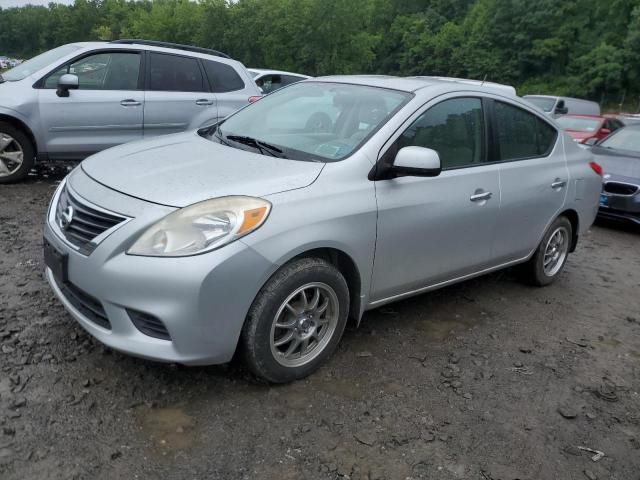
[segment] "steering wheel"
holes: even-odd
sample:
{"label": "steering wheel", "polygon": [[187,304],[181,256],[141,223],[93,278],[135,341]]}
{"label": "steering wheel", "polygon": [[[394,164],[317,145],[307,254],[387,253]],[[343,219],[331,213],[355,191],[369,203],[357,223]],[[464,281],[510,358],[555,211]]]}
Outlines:
{"label": "steering wheel", "polygon": [[314,112],[308,119],[305,125],[305,131],[316,133],[327,133],[331,131],[333,123],[329,115],[323,112]]}

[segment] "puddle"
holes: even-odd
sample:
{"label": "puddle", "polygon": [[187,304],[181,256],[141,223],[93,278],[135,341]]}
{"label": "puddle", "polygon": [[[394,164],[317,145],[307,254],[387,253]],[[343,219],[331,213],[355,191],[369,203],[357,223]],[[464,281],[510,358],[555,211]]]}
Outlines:
{"label": "puddle", "polygon": [[193,444],[194,440],[193,430],[194,424],[193,418],[186,414],[181,409],[175,408],[156,408],[150,409],[146,408],[139,413],[139,417],[143,432],[156,446],[170,450],[184,450],[189,448]]}

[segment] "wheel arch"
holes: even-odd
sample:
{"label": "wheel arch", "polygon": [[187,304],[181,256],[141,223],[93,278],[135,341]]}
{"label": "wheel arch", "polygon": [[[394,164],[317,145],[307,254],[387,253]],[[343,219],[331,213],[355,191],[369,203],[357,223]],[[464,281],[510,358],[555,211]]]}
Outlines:
{"label": "wheel arch", "polygon": [[363,299],[361,295],[362,287],[362,280],[361,275],[356,263],[351,256],[342,250],[334,247],[316,247],[296,254],[281,264],[281,266],[294,260],[302,258],[313,257],[321,258],[328,262],[337,268],[345,278],[349,291],[350,299],[349,318],[359,324],[362,314],[362,306]]}
{"label": "wheel arch", "polygon": [[563,216],[567,218],[570,222],[572,227],[572,234],[571,243],[570,247],[569,252],[574,252],[576,248],[578,240],[578,235],[580,225],[579,222],[579,215],[575,210],[571,209],[567,209],[562,212],[558,217]]}
{"label": "wheel arch", "polygon": [[33,146],[36,156],[38,152],[38,145],[34,134],[30,127],[26,123],[19,119],[13,116],[2,113],[0,113],[0,122],[7,123],[23,131],[27,136],[31,142]]}

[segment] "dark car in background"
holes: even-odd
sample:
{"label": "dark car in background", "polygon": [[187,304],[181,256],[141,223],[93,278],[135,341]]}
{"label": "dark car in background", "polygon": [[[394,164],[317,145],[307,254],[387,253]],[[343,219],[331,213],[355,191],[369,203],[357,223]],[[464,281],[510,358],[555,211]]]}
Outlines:
{"label": "dark car in background", "polygon": [[632,125],[621,129],[601,141],[594,144],[591,150],[597,163],[603,168],[603,189],[600,200],[599,217],[630,222],[640,225],[640,125]]}
{"label": "dark car in background", "polygon": [[555,120],[571,137],[574,141],[582,144],[593,138],[600,140],[606,137],[613,132],[623,127],[625,123],[615,118],[610,118],[602,116],[588,115],[564,115]]}

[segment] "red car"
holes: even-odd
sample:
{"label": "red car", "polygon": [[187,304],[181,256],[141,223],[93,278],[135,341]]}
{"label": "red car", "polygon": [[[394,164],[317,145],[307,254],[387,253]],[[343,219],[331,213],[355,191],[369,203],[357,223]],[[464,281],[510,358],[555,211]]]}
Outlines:
{"label": "red car", "polygon": [[625,125],[618,119],[591,115],[565,115],[556,119],[557,123],[578,143],[585,143],[592,138],[599,140],[604,138],[614,131]]}

